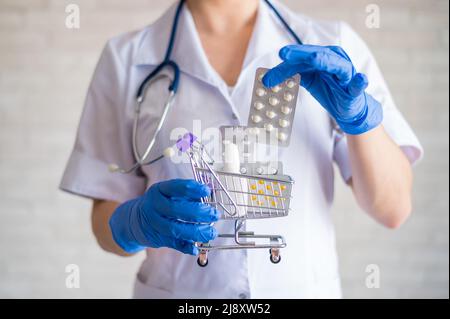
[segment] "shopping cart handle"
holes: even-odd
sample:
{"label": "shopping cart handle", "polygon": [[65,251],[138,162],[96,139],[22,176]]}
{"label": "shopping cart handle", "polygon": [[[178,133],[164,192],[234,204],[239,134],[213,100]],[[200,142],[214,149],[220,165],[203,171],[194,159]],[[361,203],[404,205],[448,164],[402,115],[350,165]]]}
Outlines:
{"label": "shopping cart handle", "polygon": [[176,146],[180,152],[185,152],[191,148],[193,144],[197,139],[197,137],[191,133],[189,132],[185,134],[176,142]]}

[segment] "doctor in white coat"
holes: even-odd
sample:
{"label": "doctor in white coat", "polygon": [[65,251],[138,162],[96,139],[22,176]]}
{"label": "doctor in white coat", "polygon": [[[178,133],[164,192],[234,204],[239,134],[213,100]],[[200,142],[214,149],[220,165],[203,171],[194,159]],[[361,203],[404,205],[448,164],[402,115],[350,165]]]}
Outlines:
{"label": "doctor in white coat", "polygon": [[[163,60],[178,3],[171,6],[157,21],[141,30],[120,35],[108,41],[101,55],[89,88],[75,143],[60,186],[63,190],[93,199],[92,220],[93,230],[100,246],[107,251],[124,257],[145,250],[147,256],[136,277],[134,297],[139,298],[340,298],[341,294],[334,230],[330,211],[333,203],[334,163],[362,209],[380,223],[390,228],[399,227],[411,213],[412,164],[422,156],[422,149],[412,130],[397,109],[373,56],[361,38],[345,23],[318,21],[293,12],[278,2],[272,3],[305,45],[298,45],[264,0],[187,0],[180,12],[171,58],[180,67],[180,81],[176,98],[150,157],[158,155],[178,137],[173,132],[182,127],[201,136],[204,130],[225,125],[247,125],[254,75],[258,67],[274,68],[263,80],[269,87],[296,73],[303,75],[290,145],[279,154],[285,170],[295,180],[290,216],[266,222],[249,221],[247,226],[256,232],[284,234],[288,245],[284,250],[282,263],[270,264],[267,250],[232,250],[211,252],[209,265],[202,269],[196,262],[194,241],[211,240],[219,233],[229,231],[230,225],[220,220],[212,226],[204,223],[217,220],[217,212],[197,200],[210,190],[192,181],[192,172],[184,165],[177,165],[169,160],[162,160],[128,174],[112,174],[107,170],[108,163],[117,163],[124,168],[134,164],[131,136],[136,91],[146,76]],[[139,136],[152,136],[166,98],[167,83],[160,81],[148,89],[149,104],[142,110]],[[343,134],[334,130],[331,117],[342,127]]]}

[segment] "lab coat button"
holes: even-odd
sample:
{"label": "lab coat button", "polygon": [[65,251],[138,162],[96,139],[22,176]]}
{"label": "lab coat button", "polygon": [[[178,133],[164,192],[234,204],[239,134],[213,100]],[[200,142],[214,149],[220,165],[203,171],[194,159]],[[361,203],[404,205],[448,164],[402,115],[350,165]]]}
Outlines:
{"label": "lab coat button", "polygon": [[237,120],[238,116],[237,118],[237,115],[233,113],[232,116],[233,119],[236,120]]}
{"label": "lab coat button", "polygon": [[240,293],[239,296],[240,299],[247,299],[247,295],[244,293]]}

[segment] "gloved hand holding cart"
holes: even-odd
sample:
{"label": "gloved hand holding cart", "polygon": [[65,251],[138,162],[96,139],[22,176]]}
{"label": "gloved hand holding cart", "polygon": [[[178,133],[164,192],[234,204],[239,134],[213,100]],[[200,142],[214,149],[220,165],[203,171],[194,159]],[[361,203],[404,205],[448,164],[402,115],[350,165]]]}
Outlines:
{"label": "gloved hand holding cart", "polygon": [[[231,141],[223,140],[225,148],[223,167],[217,167],[201,142],[191,133],[187,133],[175,143],[177,149],[188,156],[192,169],[194,180],[172,180],[152,185],[144,195],[120,205],[110,219],[110,228],[116,243],[126,251],[132,253],[148,247],[169,247],[188,254],[198,255],[198,264],[203,267],[208,264],[208,251],[227,249],[247,249],[264,248],[270,250],[270,260],[274,263],[281,262],[280,249],[287,246],[283,236],[274,234],[257,234],[244,228],[247,219],[262,219],[288,216],[293,181],[290,176],[282,174],[281,163],[275,163],[271,168],[254,154],[254,147],[248,154],[255,162],[240,162],[238,146]],[[256,72],[248,127],[243,127],[245,138],[248,143],[250,134],[253,147],[263,144],[269,147],[288,146],[297,99],[300,79],[299,75],[289,78],[270,89],[264,86],[262,80],[267,69],[259,68]],[[166,149],[162,155],[152,160],[147,159],[150,149],[164,121],[162,119],[143,157],[135,149],[136,163],[131,170],[141,165],[149,165],[165,157],[171,157],[175,153],[173,148]],[[217,234],[212,224],[219,219],[234,220],[234,233]],[[110,170],[114,172],[128,173],[130,169],[121,169],[116,165],[111,165]],[[224,239],[227,243],[217,243],[211,242],[217,237]],[[234,129],[237,127],[221,127]]]}
{"label": "gloved hand holding cart", "polygon": [[[293,180],[288,176],[284,175],[279,176],[275,175],[249,175],[217,171],[213,168],[214,163],[202,144],[190,132],[177,142],[179,150],[186,153],[189,157],[194,177],[197,182],[208,185],[211,190],[210,194],[201,199],[203,203],[208,204],[221,212],[220,218],[226,220],[234,220],[234,234],[218,234],[218,238],[228,238],[233,240],[231,244],[197,243],[199,251],[198,264],[203,267],[208,264],[208,251],[226,249],[244,249],[265,248],[270,250],[270,260],[274,263],[280,262],[281,258],[279,250],[287,245],[282,235],[255,234],[254,232],[242,230],[247,219],[255,219],[281,217],[288,215]],[[252,240],[266,240],[260,244]]]}

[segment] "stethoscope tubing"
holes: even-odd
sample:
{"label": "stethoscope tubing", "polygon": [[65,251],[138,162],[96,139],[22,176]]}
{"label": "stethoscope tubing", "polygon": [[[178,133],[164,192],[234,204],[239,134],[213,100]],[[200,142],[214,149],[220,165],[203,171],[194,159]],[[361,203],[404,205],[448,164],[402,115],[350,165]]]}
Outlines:
{"label": "stethoscope tubing", "polygon": [[[157,137],[164,123],[175,98],[179,85],[180,71],[177,63],[171,60],[171,55],[175,42],[179,19],[182,8],[186,0],[180,0],[178,5],[176,11],[172,25],[169,41],[164,58],[163,62],[158,65],[142,82],[137,90],[135,111],[133,123],[132,140],[133,155],[135,159],[134,165],[128,169],[120,169],[114,170],[123,173],[129,173],[142,166],[152,164],[165,156],[162,155],[148,162],[147,160],[154,145]],[[165,68],[170,68],[173,74],[173,78],[168,88],[169,95],[165,104],[163,112],[158,122],[157,127],[150,142],[142,155],[138,152],[138,130],[141,107],[145,99],[145,93],[152,82],[162,77],[169,76],[159,74]],[[278,11],[269,0],[264,0],[285,28],[294,39],[297,44],[302,44],[301,40]]]}

